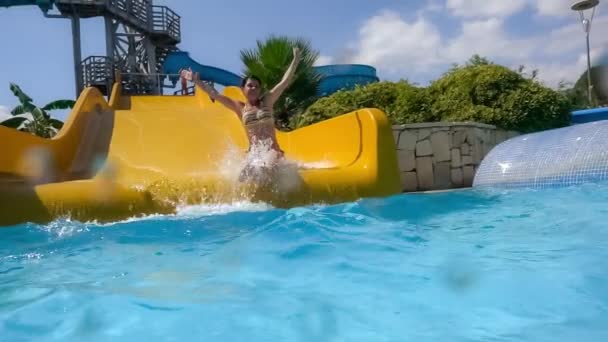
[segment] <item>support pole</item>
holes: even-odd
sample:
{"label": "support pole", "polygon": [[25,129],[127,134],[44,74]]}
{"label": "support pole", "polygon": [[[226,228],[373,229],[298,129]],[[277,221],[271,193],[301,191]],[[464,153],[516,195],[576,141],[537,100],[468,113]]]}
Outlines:
{"label": "support pole", "polygon": [[115,75],[116,69],[114,64],[115,56],[114,52],[115,46],[115,28],[111,17],[106,16],[104,17],[105,23],[106,47],[106,54],[109,63],[108,67],[110,68],[109,73],[107,76],[107,82],[108,96],[115,80],[113,76]]}
{"label": "support pole", "polygon": [[80,19],[75,15],[71,17],[73,41],[73,50],[74,66],[76,94],[77,99],[80,95],[80,94],[84,88],[84,83],[83,79],[81,62],[82,62],[81,50],[80,31]]}
{"label": "support pole", "polygon": [[[599,4],[599,0],[580,0],[573,4],[571,7],[572,10],[578,12],[586,37],[586,48],[587,66],[588,100],[590,106],[594,106],[592,92],[593,94],[593,89],[591,77],[590,38],[591,25],[593,20],[596,8]],[[584,12],[587,10],[591,10],[591,15],[589,19],[586,18]]]}
{"label": "support pole", "polygon": [[593,87],[591,79],[591,72],[590,51],[590,44],[589,33],[588,31],[586,35],[587,53],[587,71],[588,91],[588,98],[590,105],[594,106],[593,101],[592,93],[593,91]]}
{"label": "support pole", "polygon": [[153,88],[154,86],[153,92],[158,95],[161,95],[160,88],[160,81],[159,83],[160,78],[158,74],[159,73],[157,69],[156,50],[155,45],[151,41],[149,37],[145,37],[145,44],[148,66],[148,72],[151,77],[150,82],[154,83]]}

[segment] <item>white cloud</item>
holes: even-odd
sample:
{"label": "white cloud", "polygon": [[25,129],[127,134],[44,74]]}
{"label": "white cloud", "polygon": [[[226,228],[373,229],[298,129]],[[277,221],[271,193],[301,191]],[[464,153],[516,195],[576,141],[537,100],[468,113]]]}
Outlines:
{"label": "white cloud", "polygon": [[359,31],[359,39],[354,48],[355,54],[349,59],[353,62],[376,65],[381,65],[390,72],[398,72],[404,70],[427,69],[441,62],[440,50],[441,44],[441,35],[437,28],[430,22],[422,18],[410,23],[403,20],[397,13],[390,11],[385,11],[366,21]]}
{"label": "white cloud", "polygon": [[[585,69],[586,62],[581,65],[580,56],[584,57],[585,47],[584,35],[579,23],[575,21],[548,32],[537,32],[532,35],[521,37],[508,35],[503,18],[495,17],[462,21],[459,34],[450,39],[446,39],[435,24],[421,15],[410,21],[403,19],[398,13],[391,11],[384,11],[363,22],[357,40],[350,48],[354,53],[338,62],[370,64],[376,66],[383,77],[400,77],[411,78],[422,75],[433,78],[437,77],[440,71],[444,71],[453,63],[463,63],[475,53],[507,66],[525,65],[531,68],[538,68],[540,78],[546,81],[548,85],[557,86],[560,80],[575,81]],[[608,50],[608,36],[600,33],[608,31],[608,16],[595,18],[592,36],[592,42],[596,55],[603,50]]]}
{"label": "white cloud", "polygon": [[460,61],[467,59],[474,53],[490,58],[504,58],[515,59],[522,58],[530,54],[534,48],[529,39],[514,40],[509,38],[505,32],[502,19],[490,18],[489,19],[465,22],[462,25],[462,34],[447,44],[447,56],[449,60]]}
{"label": "white cloud", "polygon": [[[546,37],[539,38],[543,48],[548,54],[557,55],[575,51],[582,51],[585,47],[585,38],[583,29],[580,23],[575,21],[571,24],[569,24],[553,31]],[[608,47],[608,35],[601,32],[608,32],[608,16],[602,16],[594,19],[592,26],[590,38],[592,46],[599,47]]]}
{"label": "white cloud", "polygon": [[446,6],[451,14],[459,17],[472,18],[480,18],[494,17],[505,18],[510,16],[523,10],[529,5],[536,10],[539,15],[556,17],[579,16],[570,9],[575,0],[446,0]]}
{"label": "white cloud", "polygon": [[578,15],[570,9],[572,4],[576,1],[573,0],[532,0],[536,7],[538,14],[545,16],[553,16],[558,17],[573,16],[578,17]]}
{"label": "white cloud", "polygon": [[527,0],[447,0],[447,7],[453,15],[464,17],[507,17],[524,9],[527,4]]}
{"label": "white cloud", "polygon": [[315,62],[315,66],[318,66],[330,64],[332,63],[333,59],[331,56],[321,55],[320,55]]}
{"label": "white cloud", "polygon": [[[542,81],[548,86],[553,87],[557,87],[561,81],[569,82],[573,85],[587,69],[587,60],[586,53],[580,53],[574,62],[570,63],[549,62],[531,63],[530,68],[539,70],[538,77]],[[590,56],[592,61],[596,59],[608,50],[603,48],[591,49]]]}
{"label": "white cloud", "polygon": [[3,121],[11,116],[10,114],[10,110],[5,106],[0,105],[0,122]]}
{"label": "white cloud", "polygon": [[420,10],[418,12],[419,16],[420,15],[427,13],[433,13],[442,12],[444,9],[444,4],[439,0],[427,0],[426,6],[425,6]]}

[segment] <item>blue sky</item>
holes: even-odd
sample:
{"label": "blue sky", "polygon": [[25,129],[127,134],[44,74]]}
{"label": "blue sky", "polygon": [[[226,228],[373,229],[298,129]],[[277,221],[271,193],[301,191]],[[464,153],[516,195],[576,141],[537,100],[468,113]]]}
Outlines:
{"label": "blue sky", "polygon": [[[320,63],[366,63],[377,67],[380,78],[392,80],[404,78],[423,84],[438,77],[453,63],[462,63],[475,52],[513,68],[523,64],[540,70],[540,79],[552,87],[562,80],[573,81],[585,70],[584,38],[577,14],[569,10],[570,0],[436,0],[417,1],[397,0],[330,0],[309,2],[269,0],[247,1],[208,1],[192,0],[166,1],[156,0],[155,4],[168,5],[182,17],[182,43],[178,46],[202,63],[223,68],[239,73],[242,67],[239,58],[239,50],[254,46],[256,39],[262,39],[272,33],[308,38],[322,55]],[[60,98],[75,98],[72,57],[71,28],[68,20],[44,18],[38,7],[0,8],[0,34],[3,49],[0,55],[0,104],[5,110],[15,105],[17,101],[9,91],[9,82],[16,82],[40,104]],[[89,19],[82,22],[83,56],[105,54],[105,45],[102,19]],[[592,35],[592,54],[594,59],[608,48],[608,36],[601,33],[608,31],[607,5],[601,3],[595,18]]]}

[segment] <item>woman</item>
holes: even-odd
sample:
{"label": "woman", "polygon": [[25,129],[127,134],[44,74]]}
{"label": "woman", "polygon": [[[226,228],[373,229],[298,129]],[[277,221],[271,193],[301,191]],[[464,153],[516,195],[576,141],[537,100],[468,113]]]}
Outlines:
{"label": "woman", "polygon": [[[293,51],[293,59],[282,79],[271,91],[261,97],[261,80],[255,76],[246,77],[242,80],[241,87],[247,102],[237,101],[220,94],[212,87],[196,78],[197,82],[213,101],[217,100],[229,109],[235,112],[244,125],[249,139],[250,145],[248,152],[248,162],[241,174],[240,180],[254,176],[266,176],[268,171],[272,171],[283,158],[284,154],[279,145],[276,137],[273,106],[289,85],[293,78],[301,57],[299,48],[295,47]],[[181,70],[181,77],[186,80],[193,81],[192,70]],[[260,162],[260,158],[265,159]]]}

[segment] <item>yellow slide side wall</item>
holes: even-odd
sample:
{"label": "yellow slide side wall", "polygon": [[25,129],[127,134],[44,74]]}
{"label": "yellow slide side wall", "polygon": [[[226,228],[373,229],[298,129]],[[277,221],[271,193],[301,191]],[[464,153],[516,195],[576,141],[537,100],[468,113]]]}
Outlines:
{"label": "yellow slide side wall", "polygon": [[2,148],[0,155],[0,184],[8,182],[23,182],[26,178],[41,176],[32,174],[39,165],[32,166],[32,163],[44,163],[46,174],[44,178],[48,181],[57,181],[76,178],[83,173],[87,174],[90,164],[86,154],[94,154],[99,151],[102,159],[104,150],[98,151],[94,149],[100,145],[99,140],[110,138],[99,136],[97,127],[101,124],[110,125],[113,117],[113,111],[109,106],[100,92],[95,88],[87,88],[82,92],[65,124],[55,137],[51,139],[46,139],[5,127],[0,126],[0,140]]}
{"label": "yellow slide side wall", "polygon": [[[109,106],[96,88],[88,88],[82,93],[62,130],[54,139],[41,139],[30,134],[0,127],[0,211],[0,226],[28,221],[43,222],[67,215],[80,220],[116,220],[144,214],[173,212],[180,202],[226,201],[247,199],[268,201],[275,205],[288,206],[323,202],[332,203],[399,193],[399,178],[394,140],[386,116],[376,109],[363,109],[290,132],[277,132],[278,140],[288,159],[300,165],[295,172],[299,187],[286,192],[254,193],[254,198],[241,198],[245,194],[234,190],[243,185],[235,181],[248,145],[246,133],[237,115],[218,103],[212,103],[207,95],[197,88],[194,96],[147,96],[121,97],[119,85],[115,85]],[[45,177],[51,171],[53,177],[33,180],[46,184],[32,184],[31,174],[36,168],[23,163],[32,147],[44,147],[50,157],[44,165]],[[228,86],[223,93],[235,99],[243,99],[240,89]],[[104,168],[98,173],[98,161],[105,161]]]}

